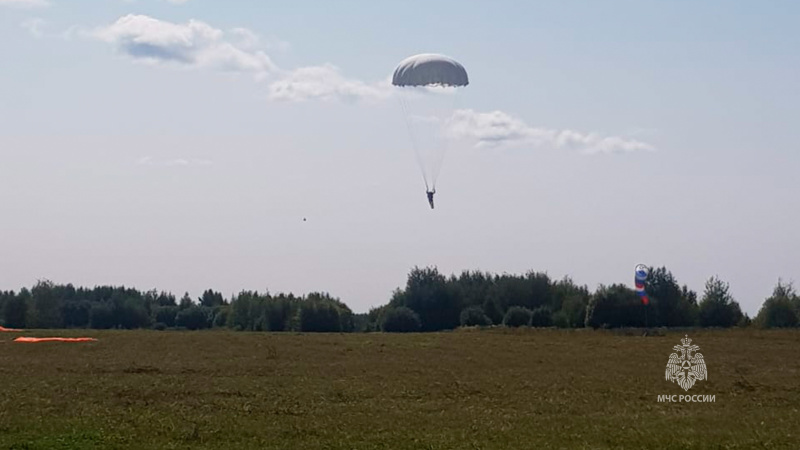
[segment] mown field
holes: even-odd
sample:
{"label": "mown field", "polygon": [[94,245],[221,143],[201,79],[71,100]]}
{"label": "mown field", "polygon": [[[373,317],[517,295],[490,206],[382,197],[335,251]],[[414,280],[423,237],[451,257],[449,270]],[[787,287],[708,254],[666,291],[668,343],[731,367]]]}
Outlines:
{"label": "mown field", "polygon": [[64,335],[92,335],[101,341],[88,344],[12,344],[13,334],[0,334],[0,448],[38,449],[67,448],[462,449],[627,448],[800,448],[800,331],[688,331],[706,358],[710,380],[698,383],[689,394],[715,394],[716,403],[658,404],[656,395],[685,393],[679,386],[664,380],[666,361],[684,332],[644,338],[611,331],[496,330],[404,335],[376,334],[287,334],[219,332],[106,331],[26,332],[29,336]]}

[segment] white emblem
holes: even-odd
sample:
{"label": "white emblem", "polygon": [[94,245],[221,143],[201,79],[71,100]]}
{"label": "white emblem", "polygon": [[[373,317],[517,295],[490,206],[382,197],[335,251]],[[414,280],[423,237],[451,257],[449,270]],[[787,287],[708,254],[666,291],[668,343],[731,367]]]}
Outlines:
{"label": "white emblem", "polygon": [[677,382],[687,392],[698,380],[707,380],[707,369],[702,353],[691,354],[699,350],[699,346],[695,345],[691,345],[691,339],[687,336],[683,339],[681,339],[682,345],[677,345],[672,348],[681,354],[672,353],[669,358],[666,368],[666,381]]}

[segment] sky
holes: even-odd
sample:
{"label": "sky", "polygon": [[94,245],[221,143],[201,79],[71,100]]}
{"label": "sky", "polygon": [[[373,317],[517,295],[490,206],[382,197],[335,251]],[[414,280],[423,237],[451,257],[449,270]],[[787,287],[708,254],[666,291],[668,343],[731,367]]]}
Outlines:
{"label": "sky", "polygon": [[[303,0],[288,2],[184,0],[0,0],[0,289],[18,289],[42,279],[87,286],[112,284],[198,295],[209,287],[229,295],[245,289],[275,292],[329,291],[359,312],[386,303],[413,266],[437,266],[445,275],[468,269],[517,274],[533,269],[588,285],[632,283],[634,265],[667,266],[682,283],[701,293],[706,279],[715,275],[730,283],[732,296],[753,316],[779,279],[791,281],[800,277],[798,117],[800,113],[800,3],[788,1],[521,1],[410,0],[389,8],[384,2]],[[388,81],[400,60],[419,53],[442,53],[458,60],[469,72],[470,84],[459,91],[451,112],[461,134],[449,144],[437,186],[435,211],[429,208],[397,90]]]}

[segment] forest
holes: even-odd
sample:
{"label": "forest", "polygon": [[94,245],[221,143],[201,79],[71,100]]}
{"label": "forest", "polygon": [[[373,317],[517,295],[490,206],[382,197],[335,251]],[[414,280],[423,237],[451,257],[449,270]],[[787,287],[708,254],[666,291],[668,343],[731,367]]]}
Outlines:
{"label": "forest", "polygon": [[405,286],[395,290],[386,304],[361,314],[354,313],[342,300],[324,292],[301,294],[246,291],[225,298],[222,293],[208,289],[196,300],[185,294],[179,299],[173,293],[154,290],[143,291],[125,286],[78,287],[44,280],[18,291],[0,291],[0,323],[12,328],[173,329],[195,330],[226,327],[238,331],[303,332],[428,332],[454,329],[463,326],[551,327],[566,328],[675,327],[798,327],[800,313],[800,299],[793,285],[779,280],[753,319],[747,316],[730,293],[730,284],[716,277],[709,278],[701,295],[681,284],[666,267],[654,268],[645,283],[650,302],[646,307],[632,288],[622,284],[600,285],[594,291],[567,278],[554,280],[545,273],[532,271],[522,274],[496,274],[478,271],[465,271],[457,275],[446,276],[433,267],[415,267],[409,273]]}

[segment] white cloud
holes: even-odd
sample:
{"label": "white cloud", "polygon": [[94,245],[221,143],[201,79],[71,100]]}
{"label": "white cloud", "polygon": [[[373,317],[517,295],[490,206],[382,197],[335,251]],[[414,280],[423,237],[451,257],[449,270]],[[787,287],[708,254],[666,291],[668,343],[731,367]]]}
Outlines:
{"label": "white cloud", "polygon": [[368,84],[359,80],[345,78],[337,67],[329,64],[319,66],[303,67],[284,74],[282,78],[270,84],[269,89],[269,96],[271,100],[288,101],[300,101],[315,100],[328,101],[339,100],[349,102],[364,100],[369,101],[381,100],[387,98],[391,95],[390,85],[388,82]]}
{"label": "white cloud", "polygon": [[50,5],[49,1],[45,0],[0,0],[0,6],[6,6],[20,8],[31,8],[46,7]]}
{"label": "white cloud", "polygon": [[259,45],[260,41],[260,37],[255,33],[247,28],[238,27],[230,30],[230,33],[238,38],[239,38],[238,45],[242,48],[250,49],[255,48]]}
{"label": "white cloud", "polygon": [[137,161],[137,165],[170,167],[179,166],[207,166],[213,164],[212,161],[201,159],[196,159],[192,158],[188,159],[183,158],[169,159],[157,159],[150,156],[146,156],[141,158]]}
{"label": "white cloud", "polygon": [[368,83],[358,80],[344,77],[339,68],[331,64],[305,67],[282,72],[262,49],[266,47],[285,52],[289,47],[288,43],[275,39],[264,40],[251,30],[244,28],[234,28],[226,33],[203,22],[194,20],[181,24],[164,21],[147,16],[131,14],[121,17],[114,23],[83,34],[111,44],[121,53],[137,61],[155,65],[169,65],[193,68],[210,68],[234,72],[250,72],[259,80],[269,75],[277,75],[277,79],[269,84],[269,99],[279,101],[375,101],[388,98],[393,93],[388,79],[377,83]]}
{"label": "white cloud", "polygon": [[261,78],[278,69],[265,52],[246,48],[235,44],[227,39],[225,32],[200,21],[192,20],[184,24],[173,23],[142,15],[125,15],[112,24],[95,30],[88,35],[114,45],[122,53],[138,61],[153,64],[165,64],[193,68],[208,68],[237,73],[251,73],[257,78]]}
{"label": "white cloud", "polygon": [[274,38],[269,38],[265,39],[250,30],[246,28],[237,27],[230,30],[231,34],[239,38],[237,45],[242,48],[249,49],[258,48],[283,52],[285,52],[289,50],[291,46],[288,42]]}
{"label": "white cloud", "polygon": [[[125,15],[110,25],[84,34],[114,45],[122,53],[135,60],[152,64],[165,64],[193,68],[208,68],[227,71],[253,73],[258,80],[272,74],[275,78],[268,86],[270,100],[294,102],[311,101],[375,102],[391,98],[394,92],[389,78],[373,84],[345,77],[337,66],[331,64],[303,67],[288,71],[280,70],[262,50],[264,43],[254,32],[245,28],[235,28],[226,33],[203,22],[194,20],[181,24],[164,21],[143,15]],[[653,145],[633,138],[536,127],[527,124],[522,120],[501,111],[481,113],[468,109],[456,111],[443,125],[449,138],[473,140],[477,146],[530,145],[575,149],[587,153],[616,153],[656,150]],[[198,164],[190,160],[156,161],[149,157],[141,159],[140,164],[174,165]],[[23,25],[35,35],[42,35],[42,20],[35,19]],[[428,93],[449,94],[448,90],[435,89]]]}
{"label": "white cloud", "polygon": [[44,37],[44,28],[46,24],[46,21],[40,18],[32,18],[24,21],[19,25],[27,30],[33,37],[40,38]]}
{"label": "white cloud", "polygon": [[556,148],[566,148],[575,149],[588,154],[605,153],[621,153],[637,151],[655,151],[655,146],[635,139],[616,136],[606,136],[596,133],[586,133],[569,130],[559,130],[530,126],[521,120],[501,111],[481,113],[468,109],[456,111],[449,120],[447,126],[447,131],[450,137],[474,140],[477,146],[525,145],[548,146]]}
{"label": "white cloud", "polygon": [[74,25],[61,32],[53,32],[49,30],[49,25],[47,21],[41,18],[34,17],[26,20],[21,23],[20,26],[25,29],[34,37],[38,39],[43,38],[51,38],[67,40],[71,39],[76,33],[80,33],[81,31],[80,27]]}

